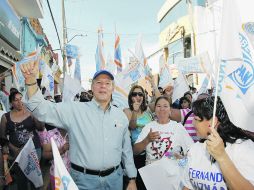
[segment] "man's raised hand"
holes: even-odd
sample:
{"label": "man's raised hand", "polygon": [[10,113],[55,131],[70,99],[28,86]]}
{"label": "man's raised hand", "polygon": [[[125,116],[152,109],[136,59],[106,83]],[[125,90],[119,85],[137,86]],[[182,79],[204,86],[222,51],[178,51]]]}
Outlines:
{"label": "man's raised hand", "polygon": [[37,78],[39,70],[39,59],[35,60],[37,61],[31,61],[27,63],[22,64],[21,63],[20,68],[25,79],[25,83],[29,84],[32,83],[36,82],[36,78]]}

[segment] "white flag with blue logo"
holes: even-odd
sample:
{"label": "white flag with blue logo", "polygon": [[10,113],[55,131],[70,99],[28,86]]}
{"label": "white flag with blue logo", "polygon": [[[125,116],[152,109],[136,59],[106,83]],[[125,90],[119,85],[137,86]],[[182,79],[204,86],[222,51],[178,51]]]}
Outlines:
{"label": "white flag with blue logo", "polygon": [[52,97],[54,97],[54,77],[51,69],[48,64],[45,64],[44,68],[42,72],[43,72],[43,78],[42,76],[41,86],[46,88]]}
{"label": "white flag with blue logo", "polygon": [[70,58],[74,59],[78,58],[78,47],[74,45],[67,44],[65,47],[66,49],[66,53],[68,58]]}
{"label": "white flag with blue logo", "polygon": [[164,89],[169,86],[173,86],[174,85],[174,81],[173,80],[169,69],[169,65],[167,64],[165,59],[163,55],[161,55],[159,60],[159,64],[160,76],[159,84],[158,86],[163,88]]}
{"label": "white flag with blue logo", "polygon": [[254,22],[248,22],[242,25],[243,29],[245,32],[251,43],[253,48],[254,48]]}
{"label": "white flag with blue logo", "polygon": [[17,157],[15,161],[16,162],[17,162],[20,168],[26,177],[33,183],[36,188],[43,186],[43,182],[42,175],[40,167],[38,158],[34,144],[32,138],[29,138],[28,142],[25,145]]}
{"label": "white flag with blue logo", "polygon": [[128,89],[132,84],[136,82],[140,79],[145,78],[145,69],[143,65],[138,62],[136,62],[132,64],[125,68],[122,72],[117,74],[115,78],[115,82],[116,84],[124,89]]}
{"label": "white flag with blue logo", "polygon": [[182,72],[179,71],[179,75],[178,76],[174,81],[174,88],[172,98],[172,102],[175,102],[176,100],[181,98],[184,94],[186,92],[190,90],[188,83],[185,76]]}
{"label": "white flag with blue logo", "polygon": [[104,47],[103,36],[103,32],[101,27],[98,31],[98,42],[95,56],[96,66],[96,71],[98,71],[102,69],[105,69],[106,64],[104,52]]}
{"label": "white flag with blue logo", "polygon": [[55,143],[53,138],[51,138],[51,143],[54,160],[54,166],[55,166],[54,170],[55,188],[55,189],[64,190],[78,190],[78,188],[76,184],[74,182],[72,178],[68,172],[64,164],[59,152],[56,144]]}
{"label": "white flag with blue logo", "polygon": [[202,94],[203,93],[207,93],[208,86],[209,84],[209,80],[207,76],[205,76],[203,80],[202,84],[199,90],[198,91],[198,95]]}
{"label": "white flag with blue logo", "polygon": [[254,119],[254,69],[253,48],[246,34],[243,30],[236,4],[235,0],[224,0],[223,13],[222,18],[221,39],[221,43],[219,55],[219,60],[220,72],[217,78],[218,82],[218,95],[220,95],[225,106],[230,119],[236,126],[247,130],[254,131],[254,125],[253,127]]}

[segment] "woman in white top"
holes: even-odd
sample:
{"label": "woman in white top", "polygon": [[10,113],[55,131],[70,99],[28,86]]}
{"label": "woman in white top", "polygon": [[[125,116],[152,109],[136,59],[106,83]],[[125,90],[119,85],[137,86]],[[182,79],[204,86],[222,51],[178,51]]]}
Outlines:
{"label": "woman in white top", "polygon": [[170,120],[169,117],[171,112],[170,109],[171,99],[168,97],[162,96],[156,99],[155,106],[155,112],[157,117],[157,121],[153,121],[148,124],[146,124],[138,138],[133,148],[134,154],[138,154],[144,150],[146,150],[146,165],[152,162],[160,159],[163,157],[180,157],[183,155],[185,155],[188,149],[193,143],[193,141],[188,134],[181,124]]}
{"label": "woman in white top", "polygon": [[198,136],[204,140],[193,144],[188,153],[188,163],[185,171],[184,180],[184,190],[191,189],[217,189],[224,190],[228,189],[233,190],[254,190],[254,164],[253,160],[254,156],[254,137],[252,133],[241,129],[236,126],[230,121],[224,105],[219,97],[216,104],[215,125],[214,129],[211,127],[214,103],[214,97],[208,97],[208,98],[195,101],[192,106],[194,117],[194,125],[197,131]]}

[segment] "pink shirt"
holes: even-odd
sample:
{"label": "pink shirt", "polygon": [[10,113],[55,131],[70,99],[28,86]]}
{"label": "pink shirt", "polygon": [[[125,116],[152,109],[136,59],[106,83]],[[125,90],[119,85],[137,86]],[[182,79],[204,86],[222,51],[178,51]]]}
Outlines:
{"label": "pink shirt", "polygon": [[[58,148],[62,147],[67,141],[66,140],[66,136],[65,138],[63,137],[62,136],[60,132],[57,128],[54,128],[54,129],[47,131],[46,128],[43,132],[39,132],[40,140],[41,140],[41,144],[47,144],[51,143],[50,140],[52,136]],[[61,155],[63,161],[67,170],[69,171],[70,170],[70,166],[69,151],[66,151],[65,153]],[[53,175],[54,175],[54,162],[55,161],[51,160],[50,174]]]}
{"label": "pink shirt", "polygon": [[[192,112],[187,119],[184,125],[184,126],[191,138],[192,138],[194,142],[196,142],[200,139],[197,135],[196,130],[193,124],[194,116],[194,115]],[[188,108],[186,109],[180,109],[181,113],[181,120],[183,123],[185,116],[192,110]]]}

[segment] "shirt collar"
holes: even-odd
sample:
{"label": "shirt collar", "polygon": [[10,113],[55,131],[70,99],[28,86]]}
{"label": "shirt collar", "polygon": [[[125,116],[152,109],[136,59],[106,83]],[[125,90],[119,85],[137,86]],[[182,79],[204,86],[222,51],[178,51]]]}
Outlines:
{"label": "shirt collar", "polygon": [[[93,98],[91,101],[97,108],[102,109],[100,104]],[[109,103],[108,109],[107,107],[106,111],[109,110],[110,112],[112,105],[111,100]]]}

